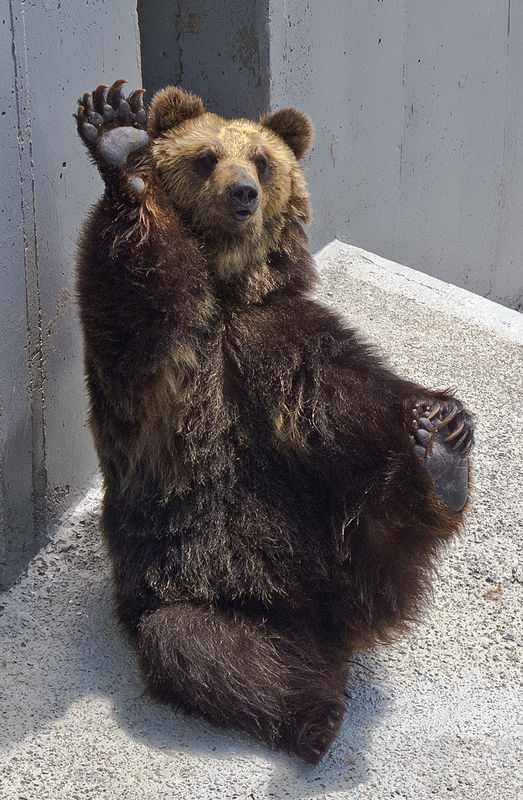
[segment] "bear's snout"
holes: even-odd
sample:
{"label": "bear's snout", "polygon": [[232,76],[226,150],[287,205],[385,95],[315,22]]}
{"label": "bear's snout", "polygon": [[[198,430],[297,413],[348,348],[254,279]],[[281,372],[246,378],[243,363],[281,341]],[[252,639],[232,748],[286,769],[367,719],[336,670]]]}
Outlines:
{"label": "bear's snout", "polygon": [[232,205],[234,217],[239,220],[244,220],[251,216],[257,208],[259,197],[258,190],[255,184],[250,182],[235,182],[228,187],[228,192]]}

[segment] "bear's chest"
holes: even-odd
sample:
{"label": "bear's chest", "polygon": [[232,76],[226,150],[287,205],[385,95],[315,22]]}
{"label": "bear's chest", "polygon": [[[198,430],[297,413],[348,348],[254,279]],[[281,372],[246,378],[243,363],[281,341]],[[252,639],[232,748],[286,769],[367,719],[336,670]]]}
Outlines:
{"label": "bear's chest", "polygon": [[226,339],[224,326],[205,342],[191,341],[173,345],[163,362],[136,398],[131,423],[111,426],[114,439],[113,452],[123,486],[140,486],[142,491],[160,496],[163,501],[174,494],[181,494],[194,485],[213,480],[228,473],[231,482],[240,456],[238,452],[248,441],[246,416],[242,407],[242,390],[236,354]]}

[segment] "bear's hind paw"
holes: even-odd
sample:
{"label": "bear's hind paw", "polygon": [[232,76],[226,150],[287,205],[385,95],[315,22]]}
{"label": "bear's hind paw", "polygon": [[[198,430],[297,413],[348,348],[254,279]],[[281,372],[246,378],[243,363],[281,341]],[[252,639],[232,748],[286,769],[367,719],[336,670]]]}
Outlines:
{"label": "bear's hind paw", "polygon": [[453,511],[458,512],[464,508],[468,495],[468,455],[473,443],[473,425],[471,417],[457,400],[449,398],[439,401],[431,400],[417,404],[412,413],[412,438],[415,450],[432,477],[437,496]]}
{"label": "bear's hind paw", "polygon": [[292,736],[289,749],[310,764],[317,764],[325,754],[336,737],[341,727],[346,709],[344,702],[336,698],[331,698],[310,706],[298,713],[293,725]]}

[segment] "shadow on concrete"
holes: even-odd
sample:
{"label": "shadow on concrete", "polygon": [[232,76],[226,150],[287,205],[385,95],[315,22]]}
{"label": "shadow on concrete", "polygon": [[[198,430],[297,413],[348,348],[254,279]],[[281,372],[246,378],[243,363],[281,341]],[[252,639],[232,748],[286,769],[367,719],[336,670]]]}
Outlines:
{"label": "shadow on concrete", "polygon": [[62,527],[57,537],[33,561],[29,570],[5,597],[3,613],[0,618],[1,672],[6,691],[0,730],[0,747],[6,755],[25,740],[47,741],[50,748],[54,727],[63,724],[63,718],[74,716],[74,727],[88,732],[92,726],[94,709],[104,725],[98,733],[111,749],[109,728],[116,726],[128,737],[152,751],[160,751],[176,759],[185,754],[205,761],[254,757],[269,766],[266,794],[280,797],[283,783],[287,797],[309,797],[312,790],[325,791],[352,787],[365,780],[367,739],[375,718],[383,712],[386,702],[363,657],[354,666],[349,686],[348,713],[338,739],[319,766],[313,769],[285,753],[271,752],[242,733],[217,729],[201,718],[191,717],[150,699],[141,680],[132,647],[113,615],[112,588],[108,563],[100,543],[93,501],[86,501],[84,510]]}

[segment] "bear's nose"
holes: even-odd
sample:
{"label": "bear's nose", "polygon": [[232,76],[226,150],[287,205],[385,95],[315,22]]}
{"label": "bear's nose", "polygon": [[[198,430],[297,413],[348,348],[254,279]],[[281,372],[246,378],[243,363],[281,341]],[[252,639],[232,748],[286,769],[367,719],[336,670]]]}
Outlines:
{"label": "bear's nose", "polygon": [[252,211],[256,205],[258,200],[258,192],[257,188],[254,184],[245,182],[246,183],[235,183],[230,186],[229,192],[234,205],[239,209]]}

